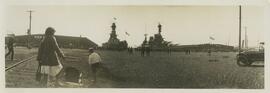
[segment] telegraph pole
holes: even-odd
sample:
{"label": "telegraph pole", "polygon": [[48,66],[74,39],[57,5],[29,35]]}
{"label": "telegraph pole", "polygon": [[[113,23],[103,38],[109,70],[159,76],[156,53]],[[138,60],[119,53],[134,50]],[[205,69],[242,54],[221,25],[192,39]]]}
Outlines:
{"label": "telegraph pole", "polygon": [[32,19],[32,12],[35,12],[31,10],[28,10],[30,11],[26,11],[29,12],[29,28],[27,34],[31,35],[31,31]]}
{"label": "telegraph pole", "polygon": [[32,12],[34,11],[30,10],[25,12],[29,12],[29,27],[27,31],[28,38],[27,41],[27,48],[30,49],[31,49],[30,44],[30,40],[31,36],[30,38],[31,34],[31,30],[32,20]]}
{"label": "telegraph pole", "polygon": [[240,55],[241,51],[241,32],[242,28],[241,30],[242,25],[240,24],[242,24],[241,21],[242,17],[241,19],[242,13],[241,15],[242,10],[241,9],[241,5],[239,5],[239,49],[238,50]]}
{"label": "telegraph pole", "polygon": [[248,36],[247,31],[247,27],[245,25],[245,48],[248,48]]}

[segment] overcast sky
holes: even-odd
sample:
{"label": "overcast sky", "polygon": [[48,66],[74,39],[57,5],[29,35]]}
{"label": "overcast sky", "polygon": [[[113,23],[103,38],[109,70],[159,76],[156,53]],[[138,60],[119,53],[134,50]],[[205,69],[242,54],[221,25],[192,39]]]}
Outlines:
{"label": "overcast sky", "polygon": [[[39,6],[23,5],[13,6],[8,6],[6,16],[7,17],[6,28],[7,33],[13,33],[17,35],[25,35],[29,25],[29,14],[26,10],[34,10],[32,23],[32,34],[37,34],[44,33],[45,29],[50,26],[56,28],[56,35],[80,36],[81,35],[90,39],[100,45],[108,40],[111,32],[111,24],[114,22],[113,17],[117,17],[116,24],[117,25],[116,32],[120,40],[126,39],[131,46],[135,46],[141,44],[144,39],[144,34],[146,33],[151,36],[158,32],[157,26],[159,22],[163,25],[162,30],[162,34],[166,41],[171,41],[175,44],[185,45],[190,44],[201,44],[210,42],[209,36],[215,37],[214,43],[224,44],[228,44],[235,46],[238,44],[238,16],[239,12],[237,6],[160,6],[85,6],[79,5],[75,6],[53,5],[50,6],[46,5]],[[244,32],[244,27],[247,26],[249,45],[252,46],[257,46],[259,41],[263,41],[264,15],[264,8],[259,6],[243,6],[243,34]],[[125,32],[129,32],[130,36],[125,35]]]}

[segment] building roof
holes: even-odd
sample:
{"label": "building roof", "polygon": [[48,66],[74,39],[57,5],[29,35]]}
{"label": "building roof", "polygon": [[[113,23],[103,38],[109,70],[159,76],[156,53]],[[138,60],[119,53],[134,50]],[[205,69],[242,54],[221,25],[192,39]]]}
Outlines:
{"label": "building roof", "polygon": [[[97,44],[86,37],[82,37],[70,36],[59,35],[55,35],[56,39],[57,37],[57,40],[61,41],[62,40],[79,40],[79,39],[85,42],[91,43],[92,45],[99,46]],[[30,35],[35,37],[36,36],[44,36],[44,34],[32,34]],[[29,35],[17,35],[14,37],[24,37]]]}

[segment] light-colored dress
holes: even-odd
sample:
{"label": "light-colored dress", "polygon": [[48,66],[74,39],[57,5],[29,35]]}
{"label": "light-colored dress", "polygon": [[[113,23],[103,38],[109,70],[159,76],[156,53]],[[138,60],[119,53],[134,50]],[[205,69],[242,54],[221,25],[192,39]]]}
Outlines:
{"label": "light-colored dress", "polygon": [[47,74],[51,76],[55,76],[61,71],[63,67],[61,63],[59,61],[59,65],[55,66],[47,66],[45,65],[41,66],[41,73],[43,74]]}

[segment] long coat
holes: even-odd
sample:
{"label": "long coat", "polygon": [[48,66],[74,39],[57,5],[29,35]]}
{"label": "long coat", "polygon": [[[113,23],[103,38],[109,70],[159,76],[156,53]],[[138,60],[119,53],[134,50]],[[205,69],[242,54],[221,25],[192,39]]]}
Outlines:
{"label": "long coat", "polygon": [[39,48],[38,53],[37,60],[40,61],[41,65],[54,66],[59,65],[58,60],[59,62],[59,60],[58,56],[62,57],[64,56],[58,45],[54,36],[46,36],[41,43],[40,47]]}

